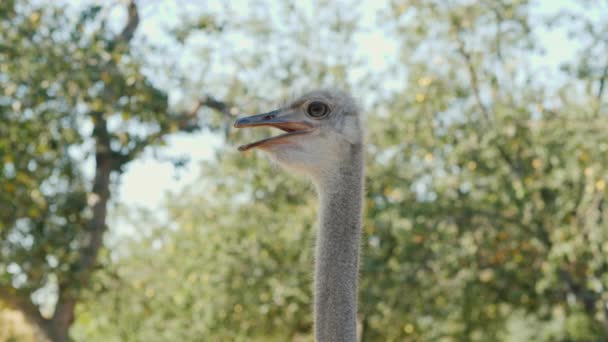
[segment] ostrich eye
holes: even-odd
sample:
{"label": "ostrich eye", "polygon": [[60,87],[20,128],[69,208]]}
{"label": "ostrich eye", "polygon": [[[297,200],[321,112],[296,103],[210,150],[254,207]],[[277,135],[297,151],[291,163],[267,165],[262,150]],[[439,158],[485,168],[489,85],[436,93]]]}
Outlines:
{"label": "ostrich eye", "polygon": [[308,115],[312,117],[317,119],[322,118],[328,115],[330,111],[328,106],[324,103],[319,101],[313,101],[308,105],[307,110]]}

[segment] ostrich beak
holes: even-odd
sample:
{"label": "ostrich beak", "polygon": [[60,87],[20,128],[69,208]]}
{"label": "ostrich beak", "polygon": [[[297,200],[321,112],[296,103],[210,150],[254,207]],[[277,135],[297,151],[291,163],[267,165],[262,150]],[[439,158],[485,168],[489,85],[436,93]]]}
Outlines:
{"label": "ostrich beak", "polygon": [[289,143],[289,138],[296,135],[306,134],[311,132],[314,126],[308,122],[296,119],[293,114],[282,114],[281,109],[269,112],[238,119],[233,126],[236,128],[244,128],[260,126],[268,126],[277,128],[287,133],[277,136],[264,139],[238,147],[239,151],[245,151],[257,147],[261,147],[270,145],[283,144]]}

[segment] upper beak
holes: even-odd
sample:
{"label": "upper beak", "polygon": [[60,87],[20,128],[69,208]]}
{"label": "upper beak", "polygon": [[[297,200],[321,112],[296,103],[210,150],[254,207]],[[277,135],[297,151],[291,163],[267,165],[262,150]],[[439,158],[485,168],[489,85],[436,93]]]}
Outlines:
{"label": "upper beak", "polygon": [[288,115],[278,115],[281,113],[278,109],[270,112],[255,115],[238,119],[234,124],[234,128],[242,128],[260,126],[270,126],[278,128],[288,132],[313,128],[312,125],[304,121],[295,120]]}

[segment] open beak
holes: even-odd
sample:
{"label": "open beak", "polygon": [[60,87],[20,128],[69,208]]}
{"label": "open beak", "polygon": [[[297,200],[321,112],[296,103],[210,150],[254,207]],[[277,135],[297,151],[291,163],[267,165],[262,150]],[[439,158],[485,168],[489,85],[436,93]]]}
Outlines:
{"label": "open beak", "polygon": [[272,145],[289,143],[289,138],[296,135],[308,134],[313,130],[314,126],[310,123],[292,118],[288,115],[278,115],[282,112],[279,110],[269,112],[242,118],[237,120],[234,125],[235,128],[243,128],[261,126],[268,126],[280,129],[287,133],[277,136],[268,138],[241,146],[237,149],[244,151],[257,147]]}

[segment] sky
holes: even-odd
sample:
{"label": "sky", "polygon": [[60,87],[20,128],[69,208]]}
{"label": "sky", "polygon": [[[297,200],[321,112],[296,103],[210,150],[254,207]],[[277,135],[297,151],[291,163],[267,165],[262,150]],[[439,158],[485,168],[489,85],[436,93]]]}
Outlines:
{"label": "sky", "polygon": [[[205,132],[189,135],[181,134],[171,137],[163,151],[170,151],[170,155],[181,155],[188,156],[192,159],[187,168],[179,172],[179,178],[171,163],[159,161],[149,154],[129,165],[122,179],[118,200],[129,206],[140,206],[148,208],[155,208],[161,204],[167,191],[177,190],[197,179],[200,161],[212,157],[214,149],[222,145],[222,139],[214,134]],[[374,28],[374,19],[373,15],[381,2],[375,1],[365,1],[363,6],[364,24],[367,28],[366,33],[359,37],[360,51],[367,60],[370,69],[381,69],[396,58],[397,47],[382,32]],[[139,33],[151,37],[162,36],[162,25],[173,24],[177,21],[177,1],[153,1],[142,9],[142,20]],[[548,48],[547,54],[540,63],[548,65],[556,64],[575,51],[567,41],[565,32],[545,32],[541,34],[541,39]],[[538,13],[552,12],[560,8],[573,6],[573,1],[563,0],[544,0],[537,9]]]}
{"label": "sky", "polygon": [[[161,208],[168,192],[175,192],[196,181],[200,172],[199,166],[201,161],[212,158],[216,149],[225,143],[224,137],[208,132],[201,132],[193,134],[175,134],[169,138],[165,147],[148,150],[143,156],[128,165],[121,179],[118,191],[114,196],[114,202],[127,207],[140,207],[153,210]],[[399,57],[398,48],[395,41],[386,36],[376,25],[376,13],[386,2],[370,0],[364,0],[361,5],[363,32],[356,37],[357,53],[367,61],[366,65],[372,72],[376,70],[381,71],[385,66],[397,61]],[[196,3],[177,0],[149,0],[139,1],[141,19],[136,38],[143,38],[163,43],[166,28],[180,24],[182,18],[178,14],[186,8],[187,12],[196,15]],[[547,48],[547,54],[534,62],[541,66],[555,67],[563,60],[574,53],[573,43],[567,39],[565,30],[555,30],[538,32],[541,41]],[[576,6],[576,1],[568,0],[541,0],[534,11],[537,16],[556,12],[561,8]],[[125,6],[119,3],[111,9],[112,24],[116,31],[120,30],[126,18]],[[171,163],[157,159],[154,155],[187,156],[191,160],[184,169],[176,170]],[[236,0],[233,7],[245,11],[252,10],[251,4],[256,1]],[[119,221],[117,229],[112,231],[126,233],[133,232],[133,227],[128,227],[126,223]],[[77,12],[78,8],[94,1],[83,0],[69,3]],[[221,8],[222,1],[206,1],[207,9]],[[174,101],[179,95],[170,93]],[[302,5],[308,10],[313,11],[310,6]],[[106,2],[96,1],[102,5]]]}
{"label": "sky", "polygon": [[[117,201],[129,207],[135,206],[150,209],[154,209],[161,206],[166,195],[167,191],[176,191],[196,180],[199,174],[199,166],[201,161],[211,158],[215,150],[224,143],[224,139],[215,134],[206,132],[191,134],[178,134],[169,138],[167,145],[160,150],[161,154],[188,156],[190,161],[185,169],[176,171],[170,163],[157,160],[151,153],[129,164],[121,180]],[[359,52],[367,61],[367,65],[372,69],[380,70],[390,63],[398,58],[396,45],[384,36],[382,32],[374,28],[375,14],[381,6],[379,1],[365,0],[362,8],[363,18],[361,24],[366,28],[365,32],[358,37]],[[150,37],[159,37],[164,35],[163,26],[172,25],[178,22],[178,1],[160,1],[156,0],[148,3],[141,9],[142,18],[138,34]],[[118,6],[115,14],[117,27],[124,21],[124,11]],[[234,3],[251,3],[251,1],[238,0]],[[211,1],[209,6],[218,5],[218,1]],[[249,10],[247,6],[241,6],[243,11]]]}

